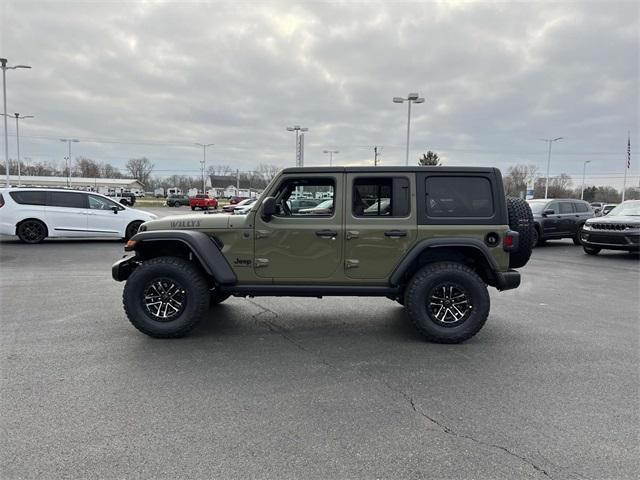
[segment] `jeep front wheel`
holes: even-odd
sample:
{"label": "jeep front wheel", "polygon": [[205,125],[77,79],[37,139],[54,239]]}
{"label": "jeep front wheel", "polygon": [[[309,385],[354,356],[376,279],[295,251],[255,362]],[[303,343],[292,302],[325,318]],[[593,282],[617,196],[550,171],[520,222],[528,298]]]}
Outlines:
{"label": "jeep front wheel", "polygon": [[209,287],[205,278],[198,268],[188,261],[178,257],[158,257],[145,262],[134,270],[126,282],[123,294],[123,302],[126,315],[135,328],[152,337],[159,338],[180,337],[189,332],[206,312],[209,306]]}
{"label": "jeep front wheel", "polygon": [[409,317],[416,328],[427,340],[438,343],[459,343],[473,337],[483,326],[486,321],[490,307],[490,300],[486,284],[473,270],[463,264],[451,262],[442,262],[427,265],[418,271],[410,281],[406,290],[404,303]]}

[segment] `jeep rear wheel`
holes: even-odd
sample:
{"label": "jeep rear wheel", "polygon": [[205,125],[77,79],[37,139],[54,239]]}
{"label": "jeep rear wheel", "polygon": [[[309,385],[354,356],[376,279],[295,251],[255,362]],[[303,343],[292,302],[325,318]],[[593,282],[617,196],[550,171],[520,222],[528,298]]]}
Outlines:
{"label": "jeep rear wheel", "polygon": [[182,336],[189,332],[206,312],[209,306],[209,287],[203,274],[189,261],[175,257],[158,257],[145,262],[134,270],[126,282],[123,294],[124,309],[132,325],[145,334],[157,338],[169,338]]}
{"label": "jeep rear wheel", "polygon": [[459,263],[449,262],[442,262],[427,265],[418,271],[409,282],[405,295],[405,305],[409,318],[420,333],[430,341],[438,343],[459,343],[472,337],[483,327],[489,313],[490,301],[486,285],[478,275],[468,267]]}
{"label": "jeep rear wheel", "polygon": [[511,197],[507,197],[507,204],[509,223],[511,230],[518,232],[519,236],[518,248],[510,253],[509,264],[509,268],[519,268],[524,266],[529,261],[535,241],[536,242],[537,232],[534,225],[534,221],[531,209],[527,202],[523,199]]}

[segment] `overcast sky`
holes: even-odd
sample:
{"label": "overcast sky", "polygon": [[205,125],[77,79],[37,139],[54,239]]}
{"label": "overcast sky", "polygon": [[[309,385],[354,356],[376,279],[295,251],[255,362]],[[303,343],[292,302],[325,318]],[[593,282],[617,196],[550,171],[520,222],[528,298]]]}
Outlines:
{"label": "overcast sky", "polygon": [[[418,91],[427,101],[413,108],[410,162],[415,163],[421,151],[434,150],[450,165],[490,165],[504,169],[516,163],[532,163],[545,170],[547,146],[538,139],[563,136],[565,141],[554,144],[551,174],[569,173],[579,185],[584,160],[592,160],[588,168],[592,183],[620,184],[626,160],[627,131],[631,131],[633,183],[637,185],[640,172],[639,105],[640,2],[261,2],[0,1],[0,56],[34,68],[7,72],[8,110],[37,117],[21,122],[21,154],[34,160],[62,160],[67,150],[58,137],[80,138],[72,152],[122,167],[128,158],[145,155],[155,163],[158,173],[197,174],[202,153],[192,142],[216,143],[208,152],[208,161],[251,171],[260,161],[286,167],[294,164],[294,135],[284,128],[296,124],[307,127],[305,158],[306,165],[329,164],[323,149],[338,149],[335,164],[372,164],[374,144],[382,147],[382,165],[404,163],[407,106],[392,103],[392,97]],[[15,136],[9,139],[11,156],[15,156]]]}

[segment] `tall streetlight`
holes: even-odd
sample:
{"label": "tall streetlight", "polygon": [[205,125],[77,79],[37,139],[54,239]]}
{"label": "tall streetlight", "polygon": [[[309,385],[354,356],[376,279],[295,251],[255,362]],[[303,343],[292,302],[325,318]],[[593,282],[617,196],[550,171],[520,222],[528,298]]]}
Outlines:
{"label": "tall streetlight", "polygon": [[340,152],[337,150],[324,150],[323,153],[328,154],[329,154],[329,166],[332,166],[332,162],[333,154],[337,154]]}
{"label": "tall streetlight", "polygon": [[309,128],[303,127],[299,125],[295,125],[292,127],[287,127],[286,130],[291,132],[295,131],[296,135],[296,166],[302,166],[301,164],[302,152],[298,152],[299,140],[299,133],[302,132],[307,132]]}
{"label": "tall streetlight", "polygon": [[592,163],[591,162],[590,160],[585,160],[583,166],[583,174],[581,192],[581,200],[584,200],[585,178],[586,178],[586,167],[588,163]]}
{"label": "tall streetlight", "polygon": [[18,113],[14,113],[15,118],[16,122],[16,134],[17,150],[18,172],[18,187],[22,186],[21,185],[21,167],[20,150],[19,129],[19,120],[31,118],[35,117],[30,115],[22,116]]}
{"label": "tall streetlight", "polygon": [[9,171],[8,137],[7,118],[6,84],[6,70],[10,70],[22,68],[30,69],[30,66],[26,65],[7,66],[7,59],[3,58],[0,58],[0,68],[2,69],[3,87],[3,100],[4,128],[5,150],[6,183],[7,188],[10,184]]}
{"label": "tall streetlight", "polygon": [[206,158],[206,148],[215,145],[212,143],[208,144],[196,143],[194,144],[203,148],[203,160],[200,161],[201,165],[202,185],[202,191],[204,195],[206,192],[205,172]]}
{"label": "tall streetlight", "polygon": [[563,137],[556,137],[558,138],[548,139],[540,139],[540,140],[548,143],[548,158],[546,174],[545,193],[545,197],[543,198],[547,199],[548,197],[549,176],[550,168],[550,163],[552,143],[563,139]]}
{"label": "tall streetlight", "polygon": [[403,103],[406,101],[408,104],[407,137],[406,144],[406,153],[405,166],[406,164],[408,167],[410,136],[411,106],[413,102],[414,103],[419,104],[424,102],[426,100],[424,98],[420,97],[418,93],[409,93],[407,98],[399,97],[394,97],[393,100],[394,103]]}
{"label": "tall streetlight", "polygon": [[77,143],[80,141],[76,139],[60,139],[61,142],[67,142],[68,144],[68,156],[64,158],[67,162],[67,185],[69,188],[70,184],[70,173],[71,151],[71,143]]}

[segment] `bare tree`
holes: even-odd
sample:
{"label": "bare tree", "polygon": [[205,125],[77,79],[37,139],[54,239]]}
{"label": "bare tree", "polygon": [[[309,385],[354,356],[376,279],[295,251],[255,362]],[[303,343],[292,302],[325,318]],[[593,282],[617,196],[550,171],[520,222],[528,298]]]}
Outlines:
{"label": "bare tree", "polygon": [[75,162],[75,167],[80,177],[96,178],[101,177],[100,167],[98,163],[91,159],[84,157],[78,157]]}
{"label": "bare tree", "polygon": [[257,175],[263,179],[265,183],[265,185],[269,183],[276,175],[281,169],[281,168],[277,166],[272,164],[268,164],[260,163],[256,170]]}
{"label": "bare tree", "polygon": [[121,178],[122,175],[119,169],[115,167],[108,163],[100,163],[100,168],[101,174],[103,178]]}
{"label": "bare tree", "polygon": [[505,193],[509,196],[521,196],[522,192],[526,192],[527,187],[530,183],[534,184],[538,175],[539,169],[534,165],[514,165],[516,166],[509,167],[507,171],[507,175],[503,177]]}
{"label": "bare tree", "polygon": [[[573,193],[572,188],[571,190],[572,181],[571,177],[565,173],[563,173],[559,176],[549,178],[548,198],[564,198],[571,197]],[[541,177],[536,180],[535,185],[535,198],[544,198],[546,179]]]}
{"label": "bare tree", "polygon": [[222,165],[210,165],[207,170],[209,175],[220,176],[228,176],[234,174],[235,170],[232,169],[230,165],[226,164]]}
{"label": "bare tree", "polygon": [[135,158],[128,160],[125,166],[126,170],[131,176],[139,181],[144,185],[146,185],[149,179],[150,175],[154,168],[154,164],[149,161],[145,156],[140,158]]}

